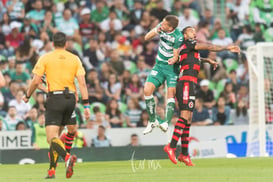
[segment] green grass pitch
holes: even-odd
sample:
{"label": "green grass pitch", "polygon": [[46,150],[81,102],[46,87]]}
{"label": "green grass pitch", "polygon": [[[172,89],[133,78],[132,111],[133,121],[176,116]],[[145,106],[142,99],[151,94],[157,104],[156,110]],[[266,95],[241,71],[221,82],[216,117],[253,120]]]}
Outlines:
{"label": "green grass pitch", "polygon": [[[169,160],[152,160],[105,162],[96,162],[76,163],[74,170],[74,174],[71,179],[66,179],[65,174],[64,163],[59,163],[56,173],[56,179],[51,181],[61,182],[65,181],[82,182],[153,182],[230,182],[269,182],[273,181],[273,158],[237,158],[233,159],[199,159],[193,160],[196,166],[194,167],[187,167],[180,163],[176,165],[172,164]],[[48,164],[37,164],[33,165],[0,165],[0,175],[1,181],[12,182],[18,182],[35,181],[33,182],[45,181],[44,177],[48,166]]]}

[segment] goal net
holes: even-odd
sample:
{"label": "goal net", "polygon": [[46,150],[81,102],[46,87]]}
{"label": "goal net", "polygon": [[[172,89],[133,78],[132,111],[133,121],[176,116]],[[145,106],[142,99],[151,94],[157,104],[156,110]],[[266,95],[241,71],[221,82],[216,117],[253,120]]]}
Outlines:
{"label": "goal net", "polygon": [[273,134],[272,123],[273,125],[273,43],[259,43],[254,46],[248,48],[247,53],[249,72],[249,79],[250,83],[249,88],[250,99],[249,122],[248,140],[247,151],[247,156],[265,156],[272,155],[273,147],[271,138]]}

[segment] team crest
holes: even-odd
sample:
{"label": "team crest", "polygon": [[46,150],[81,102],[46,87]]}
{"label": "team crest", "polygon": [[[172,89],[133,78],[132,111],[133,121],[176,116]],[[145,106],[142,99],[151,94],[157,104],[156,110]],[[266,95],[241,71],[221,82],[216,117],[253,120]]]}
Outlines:
{"label": "team crest", "polygon": [[192,101],[190,101],[188,105],[190,107],[188,108],[193,108],[194,105]]}

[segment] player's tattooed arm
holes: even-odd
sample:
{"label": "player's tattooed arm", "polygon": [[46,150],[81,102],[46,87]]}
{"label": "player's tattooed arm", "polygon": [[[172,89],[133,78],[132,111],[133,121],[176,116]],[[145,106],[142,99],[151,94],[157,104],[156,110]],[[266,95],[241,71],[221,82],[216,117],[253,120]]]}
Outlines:
{"label": "player's tattooed arm", "polygon": [[223,46],[205,43],[200,43],[199,45],[199,43],[195,45],[195,50],[210,50],[208,51],[218,52],[226,50],[237,53],[240,53],[240,48],[237,46]]}
{"label": "player's tattooed arm", "polygon": [[217,61],[211,60],[213,59],[205,58],[201,58],[199,59],[203,62],[206,62],[212,65],[213,66],[213,70],[215,70],[218,66],[218,65]]}

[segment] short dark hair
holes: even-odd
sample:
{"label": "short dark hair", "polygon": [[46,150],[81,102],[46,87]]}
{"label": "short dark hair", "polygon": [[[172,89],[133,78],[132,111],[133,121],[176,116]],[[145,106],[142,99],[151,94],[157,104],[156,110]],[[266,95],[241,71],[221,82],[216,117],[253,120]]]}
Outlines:
{"label": "short dark hair", "polygon": [[182,30],[182,34],[185,34],[187,30],[187,29],[192,28],[194,27],[191,26],[187,26]]}
{"label": "short dark hair", "polygon": [[168,22],[170,26],[174,29],[178,26],[179,21],[177,16],[171,15],[167,15],[164,19]]}
{"label": "short dark hair", "polygon": [[66,35],[62,32],[57,32],[57,33],[53,35],[53,42],[55,47],[62,47],[62,49],[65,45],[66,41]]}
{"label": "short dark hair", "polygon": [[138,137],[138,135],[134,133],[134,134],[131,135],[131,139],[133,137]]}
{"label": "short dark hair", "polygon": [[99,129],[100,128],[104,130],[105,130],[105,127],[103,125],[99,125]]}
{"label": "short dark hair", "polygon": [[93,109],[94,114],[95,113],[100,112],[100,108],[97,106],[96,105]]}

